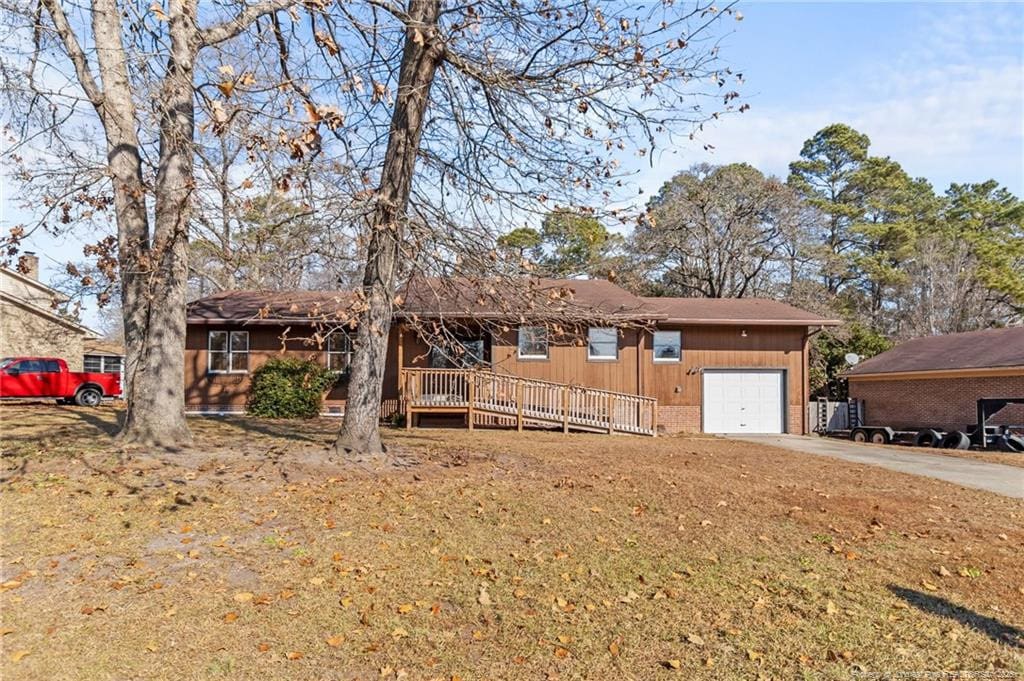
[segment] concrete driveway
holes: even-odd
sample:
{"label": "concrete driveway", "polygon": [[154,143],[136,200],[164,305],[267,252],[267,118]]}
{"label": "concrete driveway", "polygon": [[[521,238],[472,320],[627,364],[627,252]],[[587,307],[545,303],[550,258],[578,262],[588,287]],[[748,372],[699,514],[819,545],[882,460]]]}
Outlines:
{"label": "concrete driveway", "polygon": [[728,435],[731,439],[778,447],[799,452],[836,458],[857,463],[875,465],[900,472],[932,477],[964,486],[985,490],[1006,496],[1024,499],[1024,468],[1020,468],[970,459],[926,454],[910,451],[898,446],[883,446],[855,443],[850,441],[814,436],[782,435]]}

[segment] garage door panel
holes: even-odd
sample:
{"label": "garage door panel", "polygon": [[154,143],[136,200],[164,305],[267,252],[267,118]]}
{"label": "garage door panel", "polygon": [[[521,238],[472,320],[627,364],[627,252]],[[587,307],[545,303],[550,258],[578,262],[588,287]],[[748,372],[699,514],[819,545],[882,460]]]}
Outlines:
{"label": "garage door panel", "polygon": [[745,370],[739,371],[707,370],[703,373],[702,388],[704,431],[714,433],[783,433],[783,382],[784,372],[777,370]]}

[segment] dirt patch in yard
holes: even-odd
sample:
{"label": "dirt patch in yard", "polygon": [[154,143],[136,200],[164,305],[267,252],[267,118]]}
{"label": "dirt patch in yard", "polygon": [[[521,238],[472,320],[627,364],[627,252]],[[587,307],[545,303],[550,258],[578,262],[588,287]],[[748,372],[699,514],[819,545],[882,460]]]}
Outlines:
{"label": "dirt patch in yard", "polygon": [[338,421],[268,422],[240,418],[191,420],[196,445],[175,454],[117,449],[105,438],[116,418],[114,411],[42,407],[4,408],[0,620],[4,678],[44,679],[79,678],[557,679],[846,678],[854,671],[984,670],[1024,675],[1024,502],[914,476],[730,440],[442,430],[388,431],[385,439],[405,464],[375,470],[326,456]]}

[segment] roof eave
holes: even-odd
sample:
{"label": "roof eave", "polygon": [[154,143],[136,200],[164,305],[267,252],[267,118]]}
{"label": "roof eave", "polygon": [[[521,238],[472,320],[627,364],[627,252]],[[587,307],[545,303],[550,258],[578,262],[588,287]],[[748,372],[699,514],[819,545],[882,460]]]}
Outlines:
{"label": "roof eave", "polygon": [[861,373],[845,372],[840,374],[840,378],[853,379],[876,380],[945,378],[966,378],[978,376],[983,377],[1024,375],[1024,364],[1014,365],[979,367],[960,367],[908,370],[882,371],[865,372]]}
{"label": "roof eave", "polygon": [[674,318],[670,316],[664,320],[669,323],[687,325],[716,326],[741,326],[745,325],[754,326],[799,326],[812,327],[839,326],[844,323],[840,320],[832,320],[824,319],[818,320],[776,319],[716,319],[694,318]]}

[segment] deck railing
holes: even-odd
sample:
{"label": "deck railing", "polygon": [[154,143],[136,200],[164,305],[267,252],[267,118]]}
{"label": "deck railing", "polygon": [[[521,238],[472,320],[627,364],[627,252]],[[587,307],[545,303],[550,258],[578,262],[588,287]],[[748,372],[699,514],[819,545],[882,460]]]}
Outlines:
{"label": "deck railing", "polygon": [[406,413],[406,425],[411,428],[419,413],[451,413],[466,414],[470,429],[479,423],[507,422],[521,431],[525,426],[560,427],[566,432],[573,430],[650,435],[656,434],[656,400],[649,397],[527,378],[481,369],[409,369],[401,369],[400,385]]}

